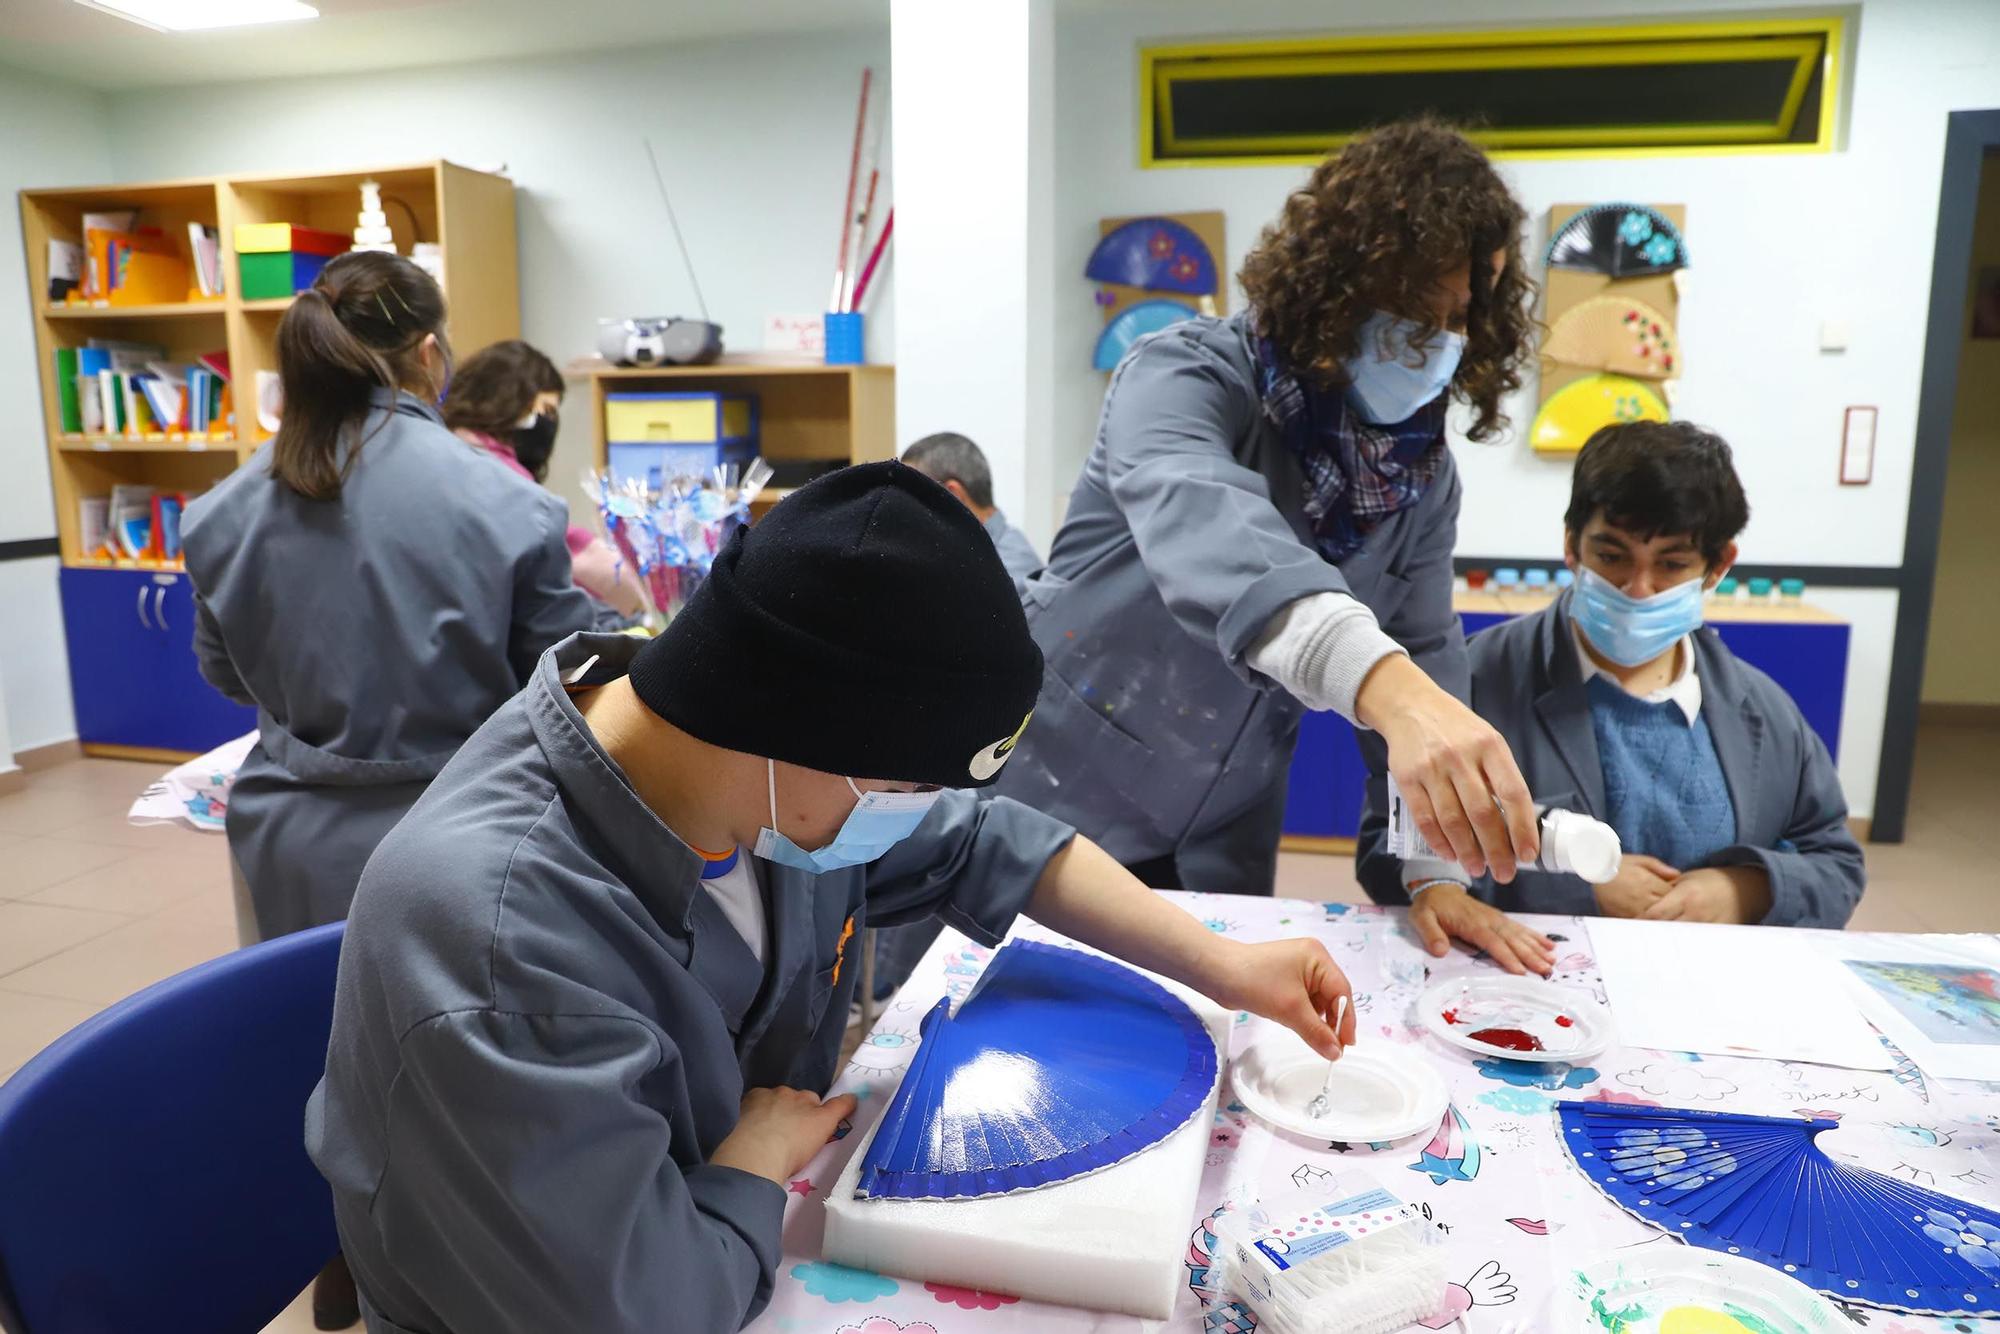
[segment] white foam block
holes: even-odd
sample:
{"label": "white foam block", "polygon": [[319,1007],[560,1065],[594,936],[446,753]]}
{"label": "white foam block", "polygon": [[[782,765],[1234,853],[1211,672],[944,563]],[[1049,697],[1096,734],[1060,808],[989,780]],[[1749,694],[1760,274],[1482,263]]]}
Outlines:
{"label": "white foam block", "polygon": [[[826,1200],[825,1259],[916,1281],[951,1284],[1042,1301],[1164,1320],[1170,1315],[1183,1278],[1183,1262],[1218,1098],[1214,1087],[1202,1108],[1181,1128],[1151,1149],[1097,1173],[1038,1189],[970,1201],[856,1200],[854,1188],[880,1119],[858,1146]],[[1226,1066],[1233,1015],[1183,986],[1154,977],[1190,1007],[1216,1042],[1218,1076]]]}

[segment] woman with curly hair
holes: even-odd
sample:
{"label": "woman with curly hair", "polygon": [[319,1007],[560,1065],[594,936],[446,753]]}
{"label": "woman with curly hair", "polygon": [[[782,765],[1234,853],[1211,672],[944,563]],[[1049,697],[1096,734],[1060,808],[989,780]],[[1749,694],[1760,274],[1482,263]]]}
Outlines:
{"label": "woman with curly hair", "polygon": [[997,789],[1076,825],[1153,885],[1219,892],[1272,893],[1290,763],[1302,711],[1329,708],[1356,722],[1370,769],[1359,873],[1377,899],[1414,902],[1413,921],[1434,954],[1456,937],[1488,951],[1511,970],[1549,971],[1553,947],[1444,877],[1445,863],[1401,863],[1376,850],[1386,808],[1384,772],[1392,772],[1425,837],[1472,873],[1506,881],[1539,849],[1531,799],[1505,742],[1469,709],[1466,646],[1452,603],[1452,555],[1461,488],[1443,428],[1453,398],[1469,408],[1472,440],[1493,437],[1531,344],[1520,206],[1479,148],[1441,122],[1414,119],[1366,133],[1321,164],[1264,233],[1241,272],[1249,309],[1229,317],[1192,319],[1139,342],[1110,377],[1097,437],[1044,570],[1026,585],[1027,611],[1048,665],[1035,720]]}

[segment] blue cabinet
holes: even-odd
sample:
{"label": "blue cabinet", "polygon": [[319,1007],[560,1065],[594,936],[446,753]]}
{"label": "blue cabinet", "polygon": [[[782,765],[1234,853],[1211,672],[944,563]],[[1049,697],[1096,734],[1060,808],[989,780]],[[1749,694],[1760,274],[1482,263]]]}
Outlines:
{"label": "blue cabinet", "polygon": [[[1734,608],[1708,622],[1737,657],[1765,671],[1792,696],[1805,718],[1837,760],[1850,634],[1846,623],[1793,614],[1758,620]],[[1350,725],[1336,714],[1306,714],[1291,765],[1283,835],[1297,839],[1352,839],[1357,835],[1365,791],[1366,769]],[[1510,618],[1517,613],[1488,610],[1461,610],[1460,619],[1468,637]]]}
{"label": "blue cabinet", "polygon": [[255,710],[231,703],[200,677],[192,645],[195,614],[191,582],[183,572],[65,568],[59,574],[78,736],[83,743],[197,752],[207,750],[256,727]]}

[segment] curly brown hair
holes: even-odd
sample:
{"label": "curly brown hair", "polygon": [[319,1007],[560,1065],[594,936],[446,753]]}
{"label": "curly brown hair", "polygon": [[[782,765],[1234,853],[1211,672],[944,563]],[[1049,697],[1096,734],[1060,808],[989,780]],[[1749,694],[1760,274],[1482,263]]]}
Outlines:
{"label": "curly brown hair", "polygon": [[[1346,384],[1345,364],[1355,355],[1359,326],[1377,309],[1420,321],[1425,327],[1411,339],[1418,346],[1439,334],[1431,312],[1439,280],[1469,262],[1472,278],[1466,345],[1451,390],[1476,411],[1468,436],[1485,441],[1506,427],[1500,399],[1521,384],[1520,367],[1532,351],[1531,283],[1520,252],[1525,213],[1483,152],[1455,128],[1440,120],[1419,117],[1377,128],[1353,140],[1317,167],[1249,254],[1240,275],[1258,328],[1293,374],[1322,385]],[[1504,248],[1508,260],[1498,276],[1491,271],[1491,256]]]}

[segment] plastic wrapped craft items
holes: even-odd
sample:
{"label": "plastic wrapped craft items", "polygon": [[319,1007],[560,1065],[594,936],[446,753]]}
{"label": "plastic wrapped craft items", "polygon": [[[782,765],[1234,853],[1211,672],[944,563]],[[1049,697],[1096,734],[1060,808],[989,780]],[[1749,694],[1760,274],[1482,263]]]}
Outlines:
{"label": "plastic wrapped craft items", "polygon": [[606,472],[586,472],[583,487],[595,504],[601,526],[621,558],[635,569],[646,592],[649,607],[644,618],[648,628],[657,632],[699,587],[728,537],[747,517],[751,503],[771,477],[771,467],[759,458],[740,471],[734,463],[720,465],[703,475],[669,475],[657,487],[636,479],[615,480]]}

